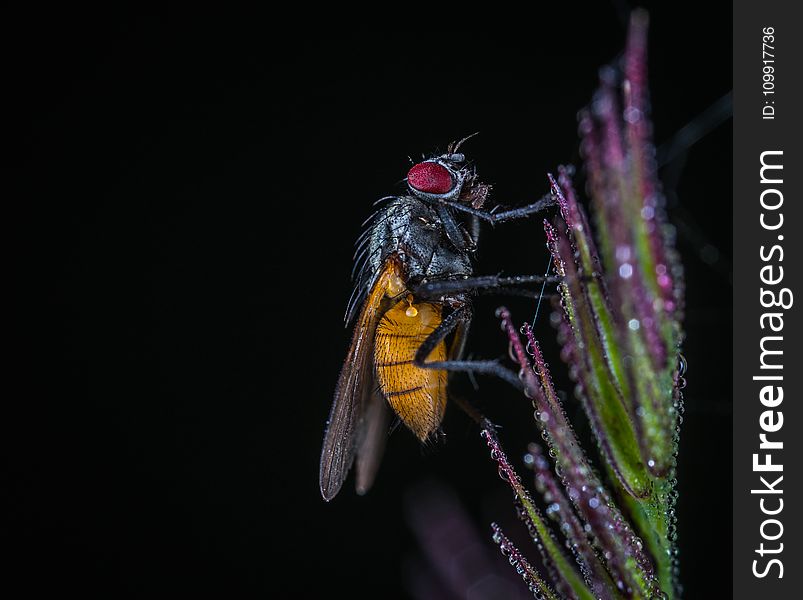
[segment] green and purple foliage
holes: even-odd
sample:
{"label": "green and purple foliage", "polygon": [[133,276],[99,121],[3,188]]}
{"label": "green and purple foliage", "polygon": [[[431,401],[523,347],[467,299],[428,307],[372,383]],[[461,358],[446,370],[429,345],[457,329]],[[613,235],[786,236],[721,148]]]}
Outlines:
{"label": "green and purple foliage", "polygon": [[616,599],[623,598],[671,598],[679,596],[674,506],[677,495],[675,475],[678,434],[682,413],[683,361],[679,353],[683,302],[682,273],[674,248],[672,230],[666,223],[657,175],[648,112],[646,64],[647,16],[642,12],[634,12],[621,67],[602,70],[600,86],[589,108],[580,113],[580,134],[596,240],[583,207],[579,203],[567,168],[548,178],[561,214],[543,225],[555,272],[562,278],[552,317],[564,361],[597,442],[601,468],[594,468],[580,444],[552,384],[550,371],[529,325],[517,331],[506,308],[499,311],[528,398],[532,400],[544,447],[532,443],[524,460],[533,472],[539,503],[535,502],[505,456],[494,428],[487,423],[482,432],[501,475],[513,488],[519,513],[541,554],[538,568],[493,525],[493,538],[538,598]]}

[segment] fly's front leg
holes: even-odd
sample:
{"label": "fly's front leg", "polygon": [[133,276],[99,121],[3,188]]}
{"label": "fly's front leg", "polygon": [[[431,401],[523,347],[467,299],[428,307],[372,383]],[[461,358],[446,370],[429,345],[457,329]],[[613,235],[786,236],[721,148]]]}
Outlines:
{"label": "fly's front leg", "polygon": [[[437,204],[436,210],[447,238],[456,249],[465,252],[473,251],[476,247],[476,238],[473,234],[473,222],[472,225],[472,232],[467,232],[462,226],[446,208],[444,204]],[[472,217],[473,221],[477,217]]]}
{"label": "fly's front leg", "polygon": [[465,326],[470,322],[472,315],[470,305],[462,304],[444,318],[441,322],[427,337],[416,352],[413,363],[420,368],[443,370],[453,372],[469,372],[493,375],[507,382],[517,389],[522,389],[522,385],[516,374],[503,366],[497,360],[472,361],[454,360],[426,362],[426,359],[441,342],[460,325]]}
{"label": "fly's front leg", "polygon": [[541,212],[547,208],[556,204],[556,201],[551,192],[536,202],[526,206],[497,212],[486,211],[480,209],[476,209],[458,202],[445,202],[443,203],[458,211],[472,215],[493,225],[503,222],[523,218],[536,213]]}
{"label": "fly's front leg", "polygon": [[476,248],[479,242],[480,233],[480,220],[478,216],[472,214],[470,225],[470,236],[472,240],[474,249]]}

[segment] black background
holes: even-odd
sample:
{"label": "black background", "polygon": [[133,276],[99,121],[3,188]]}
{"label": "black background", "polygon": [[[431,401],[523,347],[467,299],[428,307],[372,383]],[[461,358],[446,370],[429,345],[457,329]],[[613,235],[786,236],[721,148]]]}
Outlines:
{"label": "black background", "polygon": [[[498,202],[516,206],[546,192],[545,173],[562,163],[577,163],[576,111],[590,100],[598,67],[614,58],[624,44],[623,3],[542,8],[526,34],[482,30],[482,23],[451,32],[391,32],[369,26],[314,35],[256,15],[133,14],[20,15],[9,68],[12,124],[23,128],[10,165],[22,191],[8,198],[15,312],[7,321],[16,334],[2,422],[6,535],[13,559],[4,565],[6,585],[22,584],[28,593],[73,589],[88,595],[230,594],[301,598],[336,590],[354,597],[454,597],[409,524],[426,511],[435,481],[458,496],[491,569],[518,590],[515,577],[490,543],[488,524],[497,519],[531,558],[535,555],[474,426],[456,409],[446,415],[447,443],[422,449],[402,427],[393,432],[375,489],[357,498],[350,481],[330,505],[321,500],[317,485],[319,451],[333,388],[349,340],[341,318],[349,294],[352,244],[375,199],[399,191],[411,158],[443,148],[449,141],[480,130],[465,148]],[[682,576],[688,598],[730,597],[730,361],[731,133],[728,121],[662,170],[687,274],[687,412],[681,440],[679,522]],[[662,144],[731,88],[731,6],[675,2],[651,7],[650,71],[656,141]],[[540,219],[484,231],[477,272],[539,273],[546,263]],[[518,466],[527,442],[536,438],[528,403],[494,381],[482,380],[474,399],[502,429],[503,441]],[[507,350],[492,311],[502,300],[479,299],[469,346],[476,356],[499,356]],[[559,385],[570,390],[544,313],[538,324]],[[505,299],[518,321],[533,317],[532,302]],[[588,435],[581,411],[572,397],[566,407],[582,435]]]}

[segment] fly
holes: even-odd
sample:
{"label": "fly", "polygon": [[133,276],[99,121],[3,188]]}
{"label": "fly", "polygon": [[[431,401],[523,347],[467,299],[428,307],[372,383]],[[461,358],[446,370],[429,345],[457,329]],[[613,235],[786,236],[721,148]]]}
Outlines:
{"label": "fly", "polygon": [[356,490],[363,495],[372,487],[383,451],[392,413],[423,443],[438,432],[446,408],[449,371],[477,372],[497,375],[518,386],[518,378],[496,361],[466,361],[462,359],[472,314],[471,295],[478,290],[495,290],[544,281],[542,276],[506,277],[473,277],[473,258],[480,232],[480,221],[498,223],[531,215],[554,203],[550,196],[520,208],[496,212],[484,209],[491,187],[478,181],[476,172],[459,150],[462,140],[449,146],[446,153],[415,164],[406,175],[408,194],[384,198],[385,205],[373,214],[357,243],[354,272],[355,287],[347,309],[346,322],[354,325],[352,340],[336,388],[323,445],[320,468],[320,487],[323,498],[330,501],[338,492],[356,460]]}

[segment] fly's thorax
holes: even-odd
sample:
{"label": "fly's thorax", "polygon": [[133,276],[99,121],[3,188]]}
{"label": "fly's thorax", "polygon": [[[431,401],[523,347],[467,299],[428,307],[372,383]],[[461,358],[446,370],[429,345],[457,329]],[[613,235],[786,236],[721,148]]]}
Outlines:
{"label": "fly's thorax", "polygon": [[405,196],[393,200],[377,218],[371,236],[371,245],[370,250],[373,270],[379,271],[389,256],[396,255],[403,263],[407,280],[438,279],[473,275],[470,252],[457,249],[448,239],[436,210],[432,204],[411,196]]}

